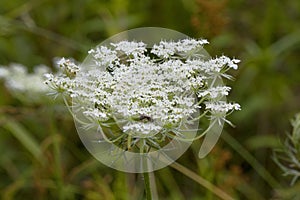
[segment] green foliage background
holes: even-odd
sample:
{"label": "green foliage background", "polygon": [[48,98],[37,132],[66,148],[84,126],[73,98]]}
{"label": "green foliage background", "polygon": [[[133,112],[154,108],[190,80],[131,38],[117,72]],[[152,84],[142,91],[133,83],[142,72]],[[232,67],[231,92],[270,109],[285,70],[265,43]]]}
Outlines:
{"label": "green foliage background", "polygon": [[[89,49],[108,37],[124,30],[146,26],[163,27],[176,30],[193,37],[207,38],[211,43],[206,50],[212,55],[228,55],[242,60],[239,70],[233,73],[237,80],[229,83],[233,89],[229,98],[241,104],[243,110],[233,114],[230,118],[237,128],[225,127],[224,134],[211,154],[201,161],[196,158],[201,141],[194,143],[191,149],[177,161],[195,172],[237,199],[299,199],[299,183],[289,188],[289,179],[281,176],[281,172],[272,160],[272,148],[279,147],[278,137],[284,137],[285,130],[290,130],[289,119],[300,110],[300,1],[294,0],[210,0],[36,0],[0,0],[0,65],[8,65],[12,63],[20,63],[32,70],[33,66],[40,64],[52,65],[53,57],[72,57],[79,61],[83,61]],[[72,120],[63,105],[56,102],[32,105],[14,98],[1,82],[0,90],[0,192],[2,199],[77,199],[143,199],[143,187],[141,175],[121,173],[108,168],[97,161],[85,150],[78,137]],[[161,199],[219,199],[213,194],[183,175],[171,168],[166,168],[155,172],[158,192]]]}

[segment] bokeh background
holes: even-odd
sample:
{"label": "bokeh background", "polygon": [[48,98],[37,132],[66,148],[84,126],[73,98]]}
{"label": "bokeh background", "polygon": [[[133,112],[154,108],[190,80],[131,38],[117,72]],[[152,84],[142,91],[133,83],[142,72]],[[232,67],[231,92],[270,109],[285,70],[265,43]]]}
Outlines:
{"label": "bokeh background", "polygon": [[[177,161],[195,172],[237,199],[299,199],[299,183],[291,187],[289,177],[282,176],[282,172],[272,159],[274,149],[280,147],[280,143],[286,136],[285,132],[291,130],[290,120],[300,109],[300,1],[294,0],[142,0],[0,0],[0,65],[8,67],[15,63],[20,63],[28,68],[29,73],[33,72],[36,65],[44,64],[54,70],[53,57],[71,57],[82,63],[88,50],[107,38],[122,31],[138,27],[151,26],[173,29],[196,38],[207,38],[211,43],[205,48],[212,56],[224,54],[241,60],[240,69],[231,73],[237,80],[228,83],[233,89],[228,99],[241,104],[242,110],[233,114],[229,118],[237,127],[226,126],[223,135],[211,154],[202,160],[197,159],[197,155],[201,141],[195,142],[190,149]],[[143,199],[144,192],[142,176],[137,174],[127,174],[110,169],[97,161],[86,151],[76,132],[72,118],[60,100],[39,99],[38,101],[28,100],[25,95],[36,95],[27,91],[22,96],[16,95],[5,86],[5,81],[1,80],[0,86],[0,194],[2,199],[97,199]],[[161,199],[219,199],[209,191],[170,167],[155,172],[158,193]]]}

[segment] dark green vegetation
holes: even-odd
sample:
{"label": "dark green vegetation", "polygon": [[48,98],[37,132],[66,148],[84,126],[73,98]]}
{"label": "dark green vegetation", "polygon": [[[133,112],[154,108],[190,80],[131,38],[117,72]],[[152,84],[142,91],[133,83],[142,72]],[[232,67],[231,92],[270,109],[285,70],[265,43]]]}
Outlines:
{"label": "dark green vegetation", "polygon": [[[272,149],[280,146],[278,138],[286,137],[285,131],[291,129],[289,121],[300,109],[300,1],[294,0],[247,0],[214,0],[210,1],[202,0],[100,0],[0,0],[0,65],[7,65],[12,62],[25,64],[31,70],[37,63],[52,66],[53,57],[72,57],[79,61],[83,61],[89,49],[115,33],[132,28],[147,26],[155,26],[173,29],[194,37],[207,38],[210,42],[207,51],[212,55],[227,55],[242,60],[239,70],[234,75],[237,79],[230,83],[233,91],[228,98],[241,104],[242,110],[231,115],[230,120],[237,126],[233,128],[226,126],[223,135],[211,154],[200,161],[197,156],[201,141],[195,142],[192,147],[177,161],[237,199],[299,199],[299,182],[290,188],[290,179],[282,176],[282,172],[272,159]],[[3,199],[77,199],[143,199],[143,185],[141,175],[129,174],[118,172],[103,165],[96,160],[86,151],[77,134],[71,117],[60,101],[30,104],[14,97],[1,82],[0,90],[0,194]],[[161,199],[219,199],[209,191],[172,168],[168,167],[155,172],[158,193]]]}

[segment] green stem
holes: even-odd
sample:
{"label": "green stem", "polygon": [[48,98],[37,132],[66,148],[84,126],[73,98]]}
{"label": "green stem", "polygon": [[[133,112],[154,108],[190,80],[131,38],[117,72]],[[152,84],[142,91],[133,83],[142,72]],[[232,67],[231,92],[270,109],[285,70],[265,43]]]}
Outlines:
{"label": "green stem", "polygon": [[194,172],[190,170],[184,166],[176,162],[175,162],[169,166],[171,166],[173,168],[190,178],[198,183],[219,197],[224,200],[234,200],[234,198],[230,196],[222,190],[200,176]]}
{"label": "green stem", "polygon": [[150,184],[150,179],[149,172],[145,172],[143,173],[144,179],[145,189],[146,195],[146,199],[148,200],[152,200],[152,196]]}
{"label": "green stem", "polygon": [[74,119],[75,120],[82,124],[86,124],[86,123],[78,119],[71,109],[70,106],[71,108],[70,104],[69,104],[67,99],[63,96],[63,100],[70,114],[71,114]]}
{"label": "green stem", "polygon": [[[204,136],[204,134],[205,136],[207,132],[211,130],[211,128],[215,125],[216,121],[215,119],[209,126],[206,130],[199,135],[193,138],[185,138],[177,137],[175,138],[181,141],[192,142],[198,140]],[[173,137],[171,134],[167,133],[170,137]]]}
{"label": "green stem", "polygon": [[55,169],[55,175],[57,180],[57,184],[59,195],[59,199],[61,200],[65,199],[64,194],[64,190],[62,173],[61,164],[60,142],[58,137],[54,137],[54,144],[53,142],[54,147],[54,151]]}
{"label": "green stem", "polygon": [[1,115],[0,122],[1,120],[1,125],[13,135],[33,156],[36,160],[42,164],[46,163],[43,157],[43,153],[38,143],[38,142],[26,128],[20,123],[19,123],[12,118],[5,116],[3,116],[7,118],[2,118],[2,116]]}
{"label": "green stem", "polygon": [[[152,196],[151,184],[150,179],[150,172],[147,170],[147,171],[143,173],[144,182],[145,188],[146,200],[152,200],[153,197]],[[141,145],[140,153],[144,153],[147,152],[146,147],[146,141],[145,139],[141,139],[142,147]],[[145,162],[146,166],[146,170],[147,169],[150,169],[148,168],[152,166],[149,166],[147,160]]]}
{"label": "green stem", "polygon": [[61,139],[59,134],[58,133],[56,125],[54,120],[52,120],[55,119],[54,113],[51,110],[50,113],[50,119],[53,119],[50,121],[50,126],[51,130],[50,131],[52,135],[53,145],[53,152],[54,162],[55,176],[57,185],[58,193],[58,198],[59,200],[63,200],[65,199],[64,186],[63,173],[62,169],[61,146]]}

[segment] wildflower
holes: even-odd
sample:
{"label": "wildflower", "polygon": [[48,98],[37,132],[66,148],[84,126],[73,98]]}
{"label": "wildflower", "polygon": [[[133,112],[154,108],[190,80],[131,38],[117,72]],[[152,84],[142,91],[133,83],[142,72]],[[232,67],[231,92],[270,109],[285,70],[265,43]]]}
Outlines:
{"label": "wildflower", "polygon": [[225,113],[229,112],[227,111],[236,110],[240,110],[240,105],[236,103],[227,103],[223,101],[219,101],[217,102],[207,102],[206,105],[206,109],[209,109],[214,112]]}
{"label": "wildflower", "polygon": [[[85,127],[94,128],[90,125],[96,126],[102,142],[103,140],[110,145],[112,151],[117,151],[135,153],[153,153],[161,149],[165,149],[163,156],[177,148],[186,146],[185,142],[190,142],[203,136],[209,131],[204,130],[202,134],[195,135],[197,131],[192,131],[191,127],[198,130],[199,120],[205,118],[209,120],[216,119],[231,123],[224,118],[235,110],[239,110],[240,106],[236,103],[227,103],[224,99],[229,93],[230,87],[222,85],[221,77],[231,77],[225,73],[230,69],[237,69],[238,60],[229,58],[225,56],[213,59],[204,59],[202,45],[208,44],[207,40],[185,39],[177,41],[160,41],[159,44],[154,44],[152,48],[143,42],[125,41],[99,46],[89,51],[89,60],[87,66],[83,64],[78,66],[65,58],[58,62],[62,69],[63,73],[56,75],[46,74],[46,83],[54,90],[63,95],[68,106],[67,96],[72,98],[72,113],[76,121]],[[136,165],[140,157],[132,157]],[[115,162],[127,162],[116,157]],[[100,159],[107,163],[106,157]]]}
{"label": "wildflower", "polygon": [[57,64],[62,68],[62,70],[68,77],[72,78],[76,76],[76,75],[79,71],[79,67],[73,62],[69,59],[62,58]]}
{"label": "wildflower", "polygon": [[212,99],[217,99],[215,98],[220,97],[226,96],[228,95],[231,88],[227,86],[219,86],[215,87],[212,87],[206,90],[205,90],[198,92],[198,97],[203,97],[207,96]]}
{"label": "wildflower", "polygon": [[43,83],[43,74],[50,72],[50,68],[43,65],[41,65],[34,67],[34,71],[31,73],[28,72],[26,67],[20,64],[13,63],[6,67],[0,67],[0,79],[3,79],[6,87],[14,96],[27,103],[37,103],[44,99],[45,94],[49,93],[50,89]]}
{"label": "wildflower", "polygon": [[[51,88],[61,92],[65,92],[74,98],[79,99],[87,105],[83,113],[101,124],[110,119],[121,119],[126,122],[122,128],[124,132],[137,135],[144,136],[154,131],[158,133],[167,128],[171,130],[179,127],[183,121],[187,121],[191,115],[195,114],[199,107],[197,103],[204,99],[205,109],[215,112],[217,111],[224,114],[231,110],[239,110],[239,104],[228,104],[217,99],[228,95],[230,87],[209,85],[207,82],[215,77],[209,72],[217,72],[221,74],[222,69],[228,67],[236,69],[235,64],[237,61],[224,56],[206,61],[201,59],[183,59],[174,54],[191,51],[209,42],[205,40],[186,39],[176,42],[171,42],[161,41],[158,45],[154,45],[151,52],[157,56],[170,59],[160,62],[146,54],[146,44],[139,42],[122,41],[118,43],[111,43],[111,47],[101,46],[91,50],[89,52],[97,67],[92,68],[92,73],[80,72],[81,68],[70,61],[64,58],[59,61],[59,64],[62,68],[64,75],[55,77],[49,74],[46,75],[47,81]],[[102,71],[102,66],[109,66],[118,64],[118,65]],[[147,116],[150,120],[139,120],[142,116]],[[118,58],[119,52],[124,52],[123,58]]]}
{"label": "wildflower", "polygon": [[118,43],[111,43],[112,46],[115,47],[115,50],[118,51],[124,52],[127,56],[130,55],[138,56],[136,55],[139,54],[143,54],[146,50],[146,44],[145,44],[142,42],[136,42],[122,41]]}

